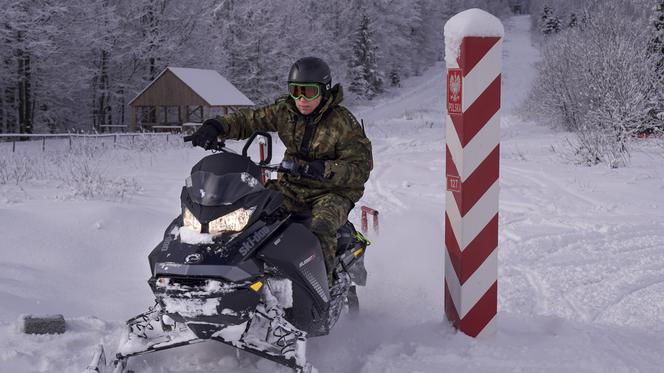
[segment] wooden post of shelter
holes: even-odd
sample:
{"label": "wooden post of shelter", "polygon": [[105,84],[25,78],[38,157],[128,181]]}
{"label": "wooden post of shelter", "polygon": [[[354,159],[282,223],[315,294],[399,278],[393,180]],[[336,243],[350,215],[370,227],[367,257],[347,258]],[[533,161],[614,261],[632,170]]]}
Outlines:
{"label": "wooden post of shelter", "polygon": [[137,127],[137,107],[131,106],[131,131],[136,131]]}

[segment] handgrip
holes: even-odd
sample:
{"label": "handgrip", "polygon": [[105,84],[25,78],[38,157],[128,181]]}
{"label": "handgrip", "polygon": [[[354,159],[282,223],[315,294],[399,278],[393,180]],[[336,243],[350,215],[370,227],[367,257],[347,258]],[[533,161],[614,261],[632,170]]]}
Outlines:
{"label": "handgrip", "polygon": [[272,156],[272,138],[270,134],[266,132],[259,131],[253,133],[249,138],[244,146],[242,150],[242,155],[246,157],[248,149],[258,135],[264,136],[267,140],[267,154],[266,158],[258,163],[260,165],[266,165],[270,163]]}

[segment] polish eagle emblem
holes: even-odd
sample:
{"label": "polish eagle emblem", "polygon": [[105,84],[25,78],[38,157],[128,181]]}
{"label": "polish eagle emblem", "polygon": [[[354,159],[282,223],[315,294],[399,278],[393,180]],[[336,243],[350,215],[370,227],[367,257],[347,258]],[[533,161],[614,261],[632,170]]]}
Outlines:
{"label": "polish eagle emblem", "polygon": [[450,76],[449,89],[451,94],[450,99],[451,101],[455,102],[459,100],[459,94],[461,90],[461,78],[459,74],[453,74]]}

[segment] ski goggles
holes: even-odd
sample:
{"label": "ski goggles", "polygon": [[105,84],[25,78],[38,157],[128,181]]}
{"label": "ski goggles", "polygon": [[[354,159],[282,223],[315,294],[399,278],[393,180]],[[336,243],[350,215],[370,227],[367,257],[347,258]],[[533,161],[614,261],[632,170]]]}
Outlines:
{"label": "ski goggles", "polygon": [[311,101],[319,97],[321,92],[320,85],[315,83],[289,83],[288,86],[290,95],[294,100],[298,100],[300,97],[304,97],[306,101]]}

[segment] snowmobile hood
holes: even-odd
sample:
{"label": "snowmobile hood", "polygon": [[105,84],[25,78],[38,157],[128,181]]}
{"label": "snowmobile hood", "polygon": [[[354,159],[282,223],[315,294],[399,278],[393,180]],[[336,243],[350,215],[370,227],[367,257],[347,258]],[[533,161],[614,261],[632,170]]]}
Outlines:
{"label": "snowmobile hood", "polygon": [[230,153],[217,153],[204,157],[192,167],[190,174],[193,174],[198,171],[209,172],[218,175],[222,175],[232,173],[240,173],[244,172],[248,173],[257,179],[260,177],[260,168],[248,158],[238,154]]}
{"label": "snowmobile hood", "polygon": [[260,169],[247,158],[236,154],[225,153],[206,156],[192,168],[191,175],[186,179],[185,188],[190,199],[195,203],[202,206],[210,207],[231,205],[240,199],[250,194],[265,189],[259,181]]}

